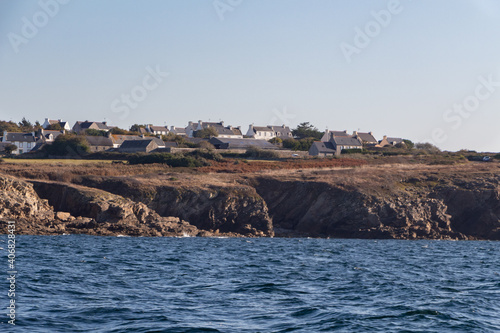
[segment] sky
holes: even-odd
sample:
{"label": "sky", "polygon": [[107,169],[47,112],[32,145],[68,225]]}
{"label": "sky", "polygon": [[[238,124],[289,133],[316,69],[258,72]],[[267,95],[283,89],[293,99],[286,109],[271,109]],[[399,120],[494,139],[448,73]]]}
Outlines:
{"label": "sky", "polygon": [[250,123],[258,126],[286,124],[292,128],[303,122],[309,122],[321,130],[372,131],[379,141],[384,135],[407,138],[415,142],[430,142],[445,150],[500,151],[500,2],[495,0],[218,0],[0,0],[0,119],[18,121],[25,117],[29,120],[62,119],[72,124],[78,120],[106,121],[111,125],[128,128],[134,123],[185,127],[189,121],[224,121],[226,125],[241,126],[245,133]]}

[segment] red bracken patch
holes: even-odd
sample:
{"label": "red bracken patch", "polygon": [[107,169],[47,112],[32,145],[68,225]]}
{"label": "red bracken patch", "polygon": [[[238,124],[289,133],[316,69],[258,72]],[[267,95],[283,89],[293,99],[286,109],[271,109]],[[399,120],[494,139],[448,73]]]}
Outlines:
{"label": "red bracken patch", "polygon": [[219,162],[211,162],[212,166],[209,166],[198,168],[198,171],[208,173],[244,173],[255,172],[265,170],[281,170],[285,169],[289,170],[298,169],[324,168],[343,167],[353,167],[365,165],[368,163],[363,160],[344,158],[341,159],[321,159],[299,160],[271,161],[252,161],[244,162],[236,160],[227,160]]}

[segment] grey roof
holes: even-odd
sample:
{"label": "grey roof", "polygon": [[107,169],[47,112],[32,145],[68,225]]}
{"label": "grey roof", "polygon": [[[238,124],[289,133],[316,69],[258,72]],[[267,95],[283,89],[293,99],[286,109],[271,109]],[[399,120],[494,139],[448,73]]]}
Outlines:
{"label": "grey roof", "polygon": [[313,146],[315,146],[319,153],[328,153],[335,154],[336,152],[336,151],[332,143],[330,142],[321,142],[315,141],[314,143],[313,141]]}
{"label": "grey roof", "polygon": [[26,133],[8,132],[6,136],[5,141],[10,142],[35,142],[36,140],[35,136],[33,136],[33,133]]}
{"label": "grey roof", "polygon": [[360,139],[365,142],[372,143],[376,143],[378,142],[375,138],[371,133],[366,133],[358,132],[357,134],[359,138]]}
{"label": "grey roof", "polygon": [[324,142],[329,141],[334,137],[351,137],[352,135],[348,133],[346,132],[348,131],[325,131],[325,132],[322,138],[320,140]]}
{"label": "grey roof", "polygon": [[263,149],[276,149],[276,146],[272,144],[265,140],[261,140],[248,138],[238,139],[240,138],[222,138],[214,137],[208,141],[217,148],[230,149],[245,149],[251,147],[255,147]]}
{"label": "grey roof", "polygon": [[336,145],[345,146],[362,146],[362,144],[358,139],[351,137],[333,137],[331,141]]}
{"label": "grey roof", "polygon": [[176,133],[186,133],[186,129],[182,127],[174,127],[173,130]]}
{"label": "grey roof", "polygon": [[282,135],[287,135],[292,132],[288,126],[269,126],[272,130],[276,132],[281,134]]}
{"label": "grey roof", "polygon": [[214,122],[202,122],[202,128],[205,129],[210,127],[215,129],[219,135],[242,135],[241,130],[238,128],[228,126],[226,127],[223,126],[223,122],[216,123]]}
{"label": "grey roof", "polygon": [[153,131],[168,131],[168,127],[166,126],[149,126],[149,128]]}
{"label": "grey roof", "polygon": [[403,139],[401,138],[396,138],[388,137],[387,140],[389,143],[394,144],[402,143],[403,141]]}
{"label": "grey roof", "polygon": [[144,138],[139,135],[123,135],[113,134],[112,133],[111,138],[115,144],[121,144],[126,140],[143,140]]}
{"label": "grey roof", "polygon": [[110,138],[102,136],[85,136],[85,138],[91,146],[106,146],[113,147],[113,142]]}
{"label": "grey roof", "polygon": [[108,130],[109,128],[107,125],[101,122],[96,122],[86,121],[80,122],[82,121],[77,121],[77,123],[80,127],[82,129],[86,129],[91,128],[89,127],[93,125],[91,124],[96,124],[99,129],[102,130]]}
{"label": "grey roof", "polygon": [[145,139],[141,140],[125,140],[120,147],[121,148],[145,148],[149,146],[149,144],[155,141],[152,139]]}
{"label": "grey roof", "polygon": [[269,127],[255,126],[253,126],[254,132],[260,131],[263,132],[261,131],[268,132],[273,132],[273,129]]}

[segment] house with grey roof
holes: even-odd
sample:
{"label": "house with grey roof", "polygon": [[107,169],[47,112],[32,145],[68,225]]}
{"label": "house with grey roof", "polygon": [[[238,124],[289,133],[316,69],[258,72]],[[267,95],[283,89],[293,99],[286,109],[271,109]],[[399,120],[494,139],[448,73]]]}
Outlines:
{"label": "house with grey roof", "polygon": [[341,155],[342,150],[351,149],[357,149],[362,150],[363,146],[362,142],[358,138],[342,136],[337,137],[333,136],[329,141],[323,142],[314,142],[309,151],[309,156],[316,156],[323,157],[332,155],[339,156]]}
{"label": "house with grey roof", "polygon": [[2,142],[15,145],[17,149],[11,153],[15,155],[26,153],[32,150],[36,145],[37,139],[35,135],[35,132],[27,133],[10,132],[4,131],[2,139]]}
{"label": "house with grey roof", "polygon": [[331,156],[335,156],[336,154],[336,150],[331,142],[321,142],[317,141],[312,144],[310,149],[309,150],[309,155],[312,156],[326,157]]}
{"label": "house with grey roof", "polygon": [[245,150],[252,147],[262,149],[277,149],[277,147],[265,140],[261,140],[250,138],[227,138],[213,137],[208,141],[217,149],[230,149]]}
{"label": "house with grey roof", "polygon": [[91,153],[92,152],[97,152],[110,150],[114,148],[114,146],[113,142],[109,137],[101,136],[85,136],[85,138],[89,144]]}
{"label": "house with grey roof", "polygon": [[108,131],[112,128],[107,125],[107,122],[95,122],[89,121],[85,120],[87,121],[77,121],[73,127],[73,131],[77,133],[78,134],[84,134],[85,130],[90,129],[100,130],[108,132]]}
{"label": "house with grey roof", "polygon": [[388,137],[385,135],[384,135],[383,139],[379,141],[378,146],[381,147],[390,146],[394,146],[400,143],[404,143],[404,139],[400,138]]}
{"label": "house with grey roof", "polygon": [[326,142],[330,141],[333,137],[349,137],[352,135],[348,133],[347,130],[341,131],[331,131],[327,129],[324,134],[320,141],[322,142]]}
{"label": "house with grey roof", "polygon": [[68,122],[63,121],[60,119],[56,120],[52,120],[48,118],[45,118],[45,120],[43,124],[42,125],[43,129],[47,129],[48,127],[52,125],[59,124],[61,128],[67,131],[70,131],[71,129],[71,128]]}
{"label": "house with grey roof", "polygon": [[257,139],[269,140],[276,137],[284,139],[293,138],[292,133],[289,127],[284,125],[280,126],[273,126],[269,125],[264,127],[265,126],[255,126],[251,124],[245,136]]}
{"label": "house with grey roof", "polygon": [[158,126],[148,125],[147,124],[146,129],[148,132],[149,133],[156,135],[166,135],[170,132],[169,131],[167,126]]}
{"label": "house with grey roof", "polygon": [[374,137],[373,132],[366,132],[368,133],[354,131],[353,136],[354,137],[360,140],[363,144],[370,145],[376,145],[378,144],[378,140]]}
{"label": "house with grey roof", "polygon": [[186,132],[186,128],[180,127],[171,126],[170,129],[170,133],[172,133],[179,136],[187,136]]}
{"label": "house with grey roof", "polygon": [[144,152],[148,153],[154,150],[161,148],[165,148],[165,143],[161,139],[155,138],[149,138],[141,140],[127,140],[123,142],[118,150],[119,152],[130,153]]}
{"label": "house with grey roof", "polygon": [[204,122],[199,120],[197,124],[190,121],[186,128],[186,132],[188,137],[196,137],[196,132],[205,129],[209,128],[213,128],[217,133],[217,137],[226,138],[243,138],[243,135],[239,127],[228,126],[224,126],[224,121],[218,122]]}

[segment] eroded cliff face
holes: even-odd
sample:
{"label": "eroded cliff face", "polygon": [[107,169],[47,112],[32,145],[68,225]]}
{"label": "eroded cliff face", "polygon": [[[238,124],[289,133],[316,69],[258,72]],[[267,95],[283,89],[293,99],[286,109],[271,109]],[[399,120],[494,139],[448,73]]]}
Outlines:
{"label": "eroded cliff face", "polygon": [[428,169],[399,172],[388,172],[377,178],[370,170],[312,171],[307,174],[302,173],[235,175],[165,174],[131,177],[85,176],[73,178],[73,184],[48,181],[32,180],[33,186],[19,179],[0,176],[1,195],[4,199],[0,205],[0,218],[27,219],[26,231],[37,230],[33,233],[55,232],[160,236],[188,235],[199,236],[223,235],[230,236],[337,237],[415,239],[489,239],[500,240],[500,177],[495,170],[472,176],[458,168],[438,172]]}
{"label": "eroded cliff face", "polygon": [[256,179],[255,186],[258,192],[266,201],[277,235],[327,237],[391,238],[410,239],[426,238],[431,239],[491,239],[500,240],[500,194],[499,177],[495,175],[479,179],[469,180],[457,180],[454,176],[448,179],[424,176],[419,178],[401,179],[397,177],[388,177],[385,182],[372,184],[366,187],[355,187],[317,181],[281,181],[272,177],[261,177]]}
{"label": "eroded cliff face", "polygon": [[153,184],[136,180],[120,178],[84,177],[79,182],[89,187],[93,187],[121,195],[135,201],[142,203],[162,216],[174,216],[190,222],[193,225],[200,229],[213,232],[234,233],[256,236],[274,236],[272,222],[268,214],[267,205],[253,187],[239,184],[226,184],[220,185],[199,183],[198,185],[183,185],[181,181],[174,185],[164,185],[172,181],[165,181],[160,185]]}
{"label": "eroded cliff face", "polygon": [[41,200],[34,190],[32,185],[19,179],[12,177],[0,175],[0,219],[4,219],[6,220],[13,219],[34,218],[49,219],[54,217],[53,211],[46,200]]}

